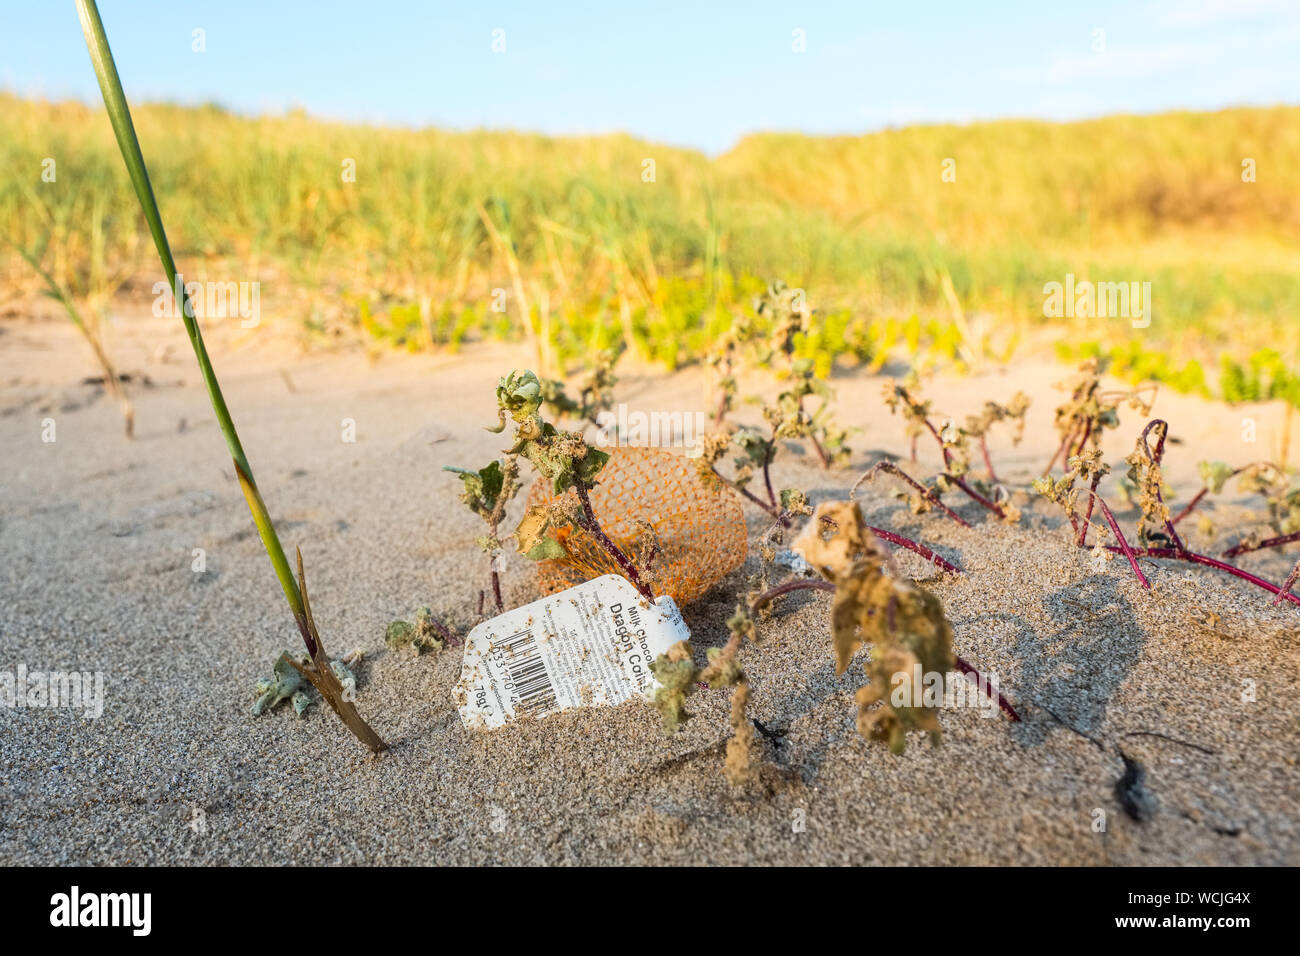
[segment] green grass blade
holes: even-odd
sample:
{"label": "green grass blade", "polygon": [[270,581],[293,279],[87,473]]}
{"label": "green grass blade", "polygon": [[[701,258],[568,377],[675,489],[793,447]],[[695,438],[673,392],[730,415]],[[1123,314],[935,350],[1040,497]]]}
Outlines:
{"label": "green grass blade", "polygon": [[203,341],[200,329],[189,308],[189,302],[178,274],[126,99],[95,0],[76,0],[76,6],[109,117],[131,180],[144,213],[166,275],[173,288],[178,288],[182,317],[221,430],[225,438],[243,491],[254,521],[294,616],[313,656],[315,649],[307,628],[302,598],[270,516],[256,484]]}

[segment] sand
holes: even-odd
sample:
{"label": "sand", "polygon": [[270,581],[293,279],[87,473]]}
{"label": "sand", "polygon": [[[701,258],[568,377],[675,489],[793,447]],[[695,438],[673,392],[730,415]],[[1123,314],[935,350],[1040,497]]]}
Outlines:
{"label": "sand", "polygon": [[[1212,572],[1148,561],[1154,592],[1144,592],[1121,560],[1096,573],[1046,506],[1027,507],[1020,528],[994,527],[963,506],[975,529],[911,515],[881,487],[863,495],[870,520],[935,544],[967,573],[932,584],[948,611],[960,655],[997,676],[1026,719],[1018,725],[968,709],[944,711],[942,748],[916,737],[900,757],[856,735],[852,695],[861,673],[835,677],[823,594],[798,594],[782,603],[743,657],[752,681],[751,713],[766,729],[758,781],[735,789],[721,775],[729,695],[710,691],[692,697],[693,720],[669,738],[647,705],[577,710],[483,734],[464,731],[450,697],[461,666],[457,649],[415,658],[385,648],[384,625],[426,603],[461,634],[473,626],[486,567],[444,464],[483,465],[503,443],[480,427],[493,420],[495,376],[528,356],[499,346],[475,346],[462,355],[386,356],[373,364],[357,352],[303,353],[270,330],[210,335],[210,346],[252,465],[287,547],[302,546],[318,625],[334,655],[361,648],[358,707],[393,749],[372,758],[320,703],[299,720],[287,708],[252,718],[253,685],[281,651],[302,646],[254,531],[182,333],[168,321],[134,316],[115,323],[113,345],[122,368],[154,383],[134,386],[137,440],[124,440],[117,405],[82,379],[96,371],[67,323],[13,319],[0,325],[0,438],[7,463],[0,481],[0,669],[102,671],[106,701],[98,720],[57,709],[0,709],[0,863],[851,864],[1300,864],[1300,683],[1294,607],[1271,608],[1267,594]],[[1196,457],[1243,462],[1269,456],[1278,443],[1279,408],[1233,408],[1163,394],[1155,410],[1173,421],[1168,473],[1183,501],[1197,486]],[[993,448],[1004,478],[1025,484],[1049,457],[1059,366],[1037,361],[932,385],[936,407],[962,414],[1022,387],[1034,396],[1028,439],[1015,450],[1000,435]],[[905,453],[901,424],[881,409],[879,377],[843,374],[836,377],[841,420],[859,427],[852,469],[826,473],[789,451],[775,469],[777,481],[810,489],[815,501],[843,495],[861,469],[884,452]],[[703,408],[700,372],[627,371],[618,396],[636,409]],[[713,646],[756,559],[684,612],[699,646]],[[1144,767],[1147,819],[1131,819],[1116,796],[1124,754]],[[520,605],[538,596],[532,569],[513,559],[505,576],[506,603]],[[1106,446],[1114,464],[1129,450],[1142,421],[1129,411]],[[1252,556],[1245,565],[1279,582],[1295,555]],[[1241,442],[1245,417],[1257,419],[1258,443]],[[58,440],[41,442],[43,420],[53,418]],[[925,566],[905,554],[901,567],[927,577]],[[204,551],[206,571],[192,571],[195,548]],[[342,440],[346,418],[355,422],[356,442]],[[1232,516],[1230,494],[1211,513]]]}

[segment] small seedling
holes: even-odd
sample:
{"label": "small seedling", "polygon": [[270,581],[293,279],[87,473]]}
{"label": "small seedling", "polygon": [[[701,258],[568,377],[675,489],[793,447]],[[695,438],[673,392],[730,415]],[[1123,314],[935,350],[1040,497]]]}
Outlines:
{"label": "small seedling", "polygon": [[427,650],[433,652],[441,651],[448,645],[460,643],[449,629],[434,617],[431,609],[427,607],[417,609],[415,623],[397,619],[388,625],[385,634],[385,642],[390,649],[396,651],[409,646],[417,656]]}
{"label": "small seedling", "polygon": [[[253,716],[257,716],[276,707],[285,700],[290,700],[295,714],[301,718],[313,701],[306,692],[309,682],[304,679],[302,669],[310,664],[310,660],[305,658],[297,662],[283,651],[273,666],[272,676],[259,679],[256,684],[256,692],[259,696],[250,709]],[[356,677],[348,666],[361,660],[362,653],[358,650],[343,658],[330,661],[330,668],[346,693],[355,693]]]}
{"label": "small seedling", "polygon": [[256,716],[274,708],[284,700],[291,700],[295,713],[300,717],[310,704],[310,700],[301,689],[304,685],[303,678],[291,662],[287,652],[282,652],[273,665],[272,677],[259,679],[256,684],[257,699],[251,707],[251,713]]}
{"label": "small seedling", "polygon": [[504,564],[504,549],[498,534],[507,504],[513,499],[519,489],[517,456],[509,455],[502,461],[494,461],[476,471],[445,465],[443,470],[457,474],[464,484],[460,497],[469,509],[483,520],[488,532],[475,540],[488,557],[491,592],[498,612],[505,611],[501,590],[500,572]]}

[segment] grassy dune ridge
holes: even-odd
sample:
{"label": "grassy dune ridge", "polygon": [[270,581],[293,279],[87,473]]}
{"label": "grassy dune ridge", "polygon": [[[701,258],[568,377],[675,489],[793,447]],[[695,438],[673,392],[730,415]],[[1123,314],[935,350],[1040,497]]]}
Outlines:
{"label": "grassy dune ridge", "polygon": [[[912,352],[956,356],[960,336],[984,336],[995,353],[1023,333],[1050,326],[1071,341],[1168,351],[1175,363],[1271,344],[1289,362],[1296,352],[1300,248],[1300,107],[1116,117],[1067,124],[1015,121],[910,128],[857,136],[750,135],[718,159],[621,135],[566,139],[510,132],[387,129],[325,122],[298,113],[247,119],[213,107],[150,105],[136,109],[136,121],[171,237],[188,280],[259,280],[267,313],[298,323],[311,339],[354,335],[409,349],[455,346],[470,336],[528,334],[550,343],[559,362],[621,338],[645,357],[675,364],[698,356],[770,277],[804,288],[827,319],[822,351],[843,340],[862,359],[900,343]],[[93,308],[103,309],[126,284],[157,279],[145,230],[101,110],[0,96],[0,234],[39,256],[50,274]],[[1083,280],[1151,282],[1156,322],[1136,333],[1122,320],[1043,319],[1043,285],[1070,273]],[[17,254],[0,245],[0,302],[23,302],[41,283]],[[1256,162],[1256,182],[1241,181],[1245,158]],[[56,161],[56,182],[41,181],[46,158]],[[955,183],[940,178],[948,158],[955,162]],[[347,160],[355,161],[355,182],[343,181]]]}

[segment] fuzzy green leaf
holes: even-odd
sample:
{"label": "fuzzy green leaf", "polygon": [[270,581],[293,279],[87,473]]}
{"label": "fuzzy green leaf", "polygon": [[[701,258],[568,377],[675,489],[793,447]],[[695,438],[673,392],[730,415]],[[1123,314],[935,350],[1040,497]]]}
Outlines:
{"label": "fuzzy green leaf", "polygon": [[559,541],[552,537],[546,536],[533,545],[525,554],[526,559],[535,561],[560,559],[567,556],[567,551]]}

